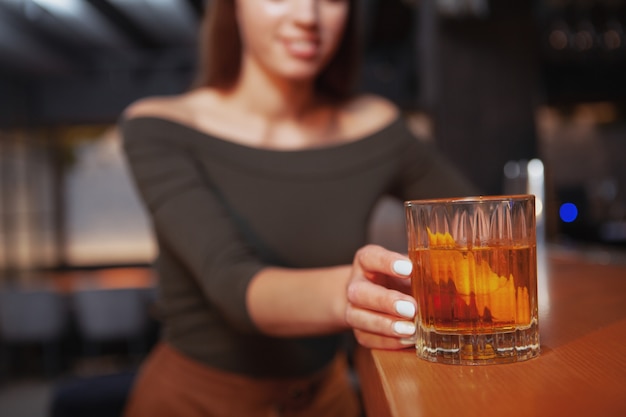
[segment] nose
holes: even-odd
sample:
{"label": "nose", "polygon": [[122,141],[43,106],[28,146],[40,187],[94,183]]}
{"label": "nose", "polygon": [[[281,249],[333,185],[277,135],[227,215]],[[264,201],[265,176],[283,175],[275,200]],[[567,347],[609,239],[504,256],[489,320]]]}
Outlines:
{"label": "nose", "polygon": [[311,26],[317,24],[318,14],[318,0],[293,0],[293,6],[292,11],[294,20],[298,23],[302,25]]}

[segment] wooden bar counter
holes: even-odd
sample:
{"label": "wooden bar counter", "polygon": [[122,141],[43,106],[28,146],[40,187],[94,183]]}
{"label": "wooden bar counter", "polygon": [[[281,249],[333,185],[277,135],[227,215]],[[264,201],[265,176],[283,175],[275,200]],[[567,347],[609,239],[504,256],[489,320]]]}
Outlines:
{"label": "wooden bar counter", "polygon": [[558,416],[574,417],[579,416],[599,417],[626,416],[626,265],[603,265],[584,261],[575,256],[555,256],[549,252],[547,259],[539,269],[539,320],[541,351],[540,357],[519,363],[479,366],[468,366],[431,363],[416,357],[415,350],[392,351],[357,349],[355,361],[368,417],[429,417],[434,416],[453,417],[492,416],[496,417],[535,416],[547,417]]}

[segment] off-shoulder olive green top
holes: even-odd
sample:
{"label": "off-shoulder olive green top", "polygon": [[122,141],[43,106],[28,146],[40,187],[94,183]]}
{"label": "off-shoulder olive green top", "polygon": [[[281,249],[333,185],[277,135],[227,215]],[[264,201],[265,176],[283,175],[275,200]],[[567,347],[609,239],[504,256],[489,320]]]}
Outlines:
{"label": "off-shoulder olive green top", "polygon": [[468,195],[474,190],[436,151],[413,137],[401,117],[376,132],[354,141],[324,147],[285,151],[250,147],[207,134],[174,121],[153,117],[139,117],[121,121],[125,153],[139,192],[150,214],[159,250],[155,266],[159,278],[160,298],[165,341],[183,353],[213,367],[254,376],[300,376],[316,371],[331,360],[339,346],[340,335],[304,338],[275,338],[261,333],[249,316],[245,301],[246,289],[252,277],[265,266],[273,265],[291,268],[309,268],[351,263],[355,251],[367,242],[367,224],[373,208],[381,196],[388,194],[404,200],[410,199]]}

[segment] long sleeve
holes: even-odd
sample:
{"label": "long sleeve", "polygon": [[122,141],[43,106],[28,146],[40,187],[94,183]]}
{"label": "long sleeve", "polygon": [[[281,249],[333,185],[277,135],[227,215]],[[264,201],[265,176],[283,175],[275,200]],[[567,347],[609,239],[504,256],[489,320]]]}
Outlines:
{"label": "long sleeve", "polygon": [[302,375],[317,369],[330,361],[341,341],[337,334],[301,337],[273,337],[263,333],[252,321],[246,303],[248,288],[252,278],[266,267],[301,268],[319,268],[350,264],[356,251],[367,242],[367,225],[376,201],[389,192],[412,198],[428,198],[461,193],[466,188],[422,146],[400,119],[358,140],[326,147],[288,151],[280,151],[244,146],[171,120],[155,117],[141,117],[122,121],[125,152],[138,189],[151,215],[160,254],[155,266],[159,276],[164,339],[182,352],[205,363],[222,369],[254,375]]}
{"label": "long sleeve", "polygon": [[156,129],[146,128],[152,125],[132,123],[123,123],[124,150],[138,189],[151,215],[159,245],[173,254],[195,280],[208,300],[229,323],[241,331],[254,332],[256,329],[247,312],[245,304],[247,286],[251,279],[264,265],[255,255],[251,247],[245,243],[228,210],[195,159],[193,150],[184,146],[185,142]]}

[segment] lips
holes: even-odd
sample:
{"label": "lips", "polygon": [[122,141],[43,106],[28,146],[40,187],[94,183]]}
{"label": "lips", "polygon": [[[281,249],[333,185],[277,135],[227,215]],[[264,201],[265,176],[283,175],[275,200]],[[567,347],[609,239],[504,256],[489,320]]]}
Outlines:
{"label": "lips", "polygon": [[289,40],[285,40],[284,42],[287,52],[292,56],[296,58],[303,59],[311,59],[316,57],[318,53],[319,49],[319,43],[317,40],[309,39],[293,39]]}

